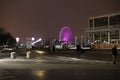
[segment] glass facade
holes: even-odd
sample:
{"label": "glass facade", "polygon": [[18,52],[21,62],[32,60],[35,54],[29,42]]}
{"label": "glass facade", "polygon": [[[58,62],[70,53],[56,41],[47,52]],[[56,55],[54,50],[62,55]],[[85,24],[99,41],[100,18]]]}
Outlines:
{"label": "glass facade", "polygon": [[112,31],[111,34],[111,39],[119,39],[119,31]]}
{"label": "glass facade", "polygon": [[111,16],[110,19],[110,25],[113,25],[120,24],[120,15],[113,15],[115,16]]}
{"label": "glass facade", "polygon": [[89,22],[89,27],[93,27],[93,19],[90,19]]}
{"label": "glass facade", "polygon": [[89,22],[89,27],[87,32],[90,37],[88,38],[86,38],[92,42],[90,43],[101,44],[109,44],[114,43],[114,44],[118,43],[116,44],[120,43],[120,13],[118,13],[116,14],[106,15],[98,17],[93,17],[88,20]]}
{"label": "glass facade", "polygon": [[108,17],[102,17],[100,18],[95,18],[94,21],[94,27],[107,26],[108,24]]}
{"label": "glass facade", "polygon": [[[97,18],[89,19],[89,27],[99,27],[103,26],[114,25],[120,25],[120,15],[110,15],[112,16],[101,17]],[[94,25],[95,26],[93,26],[93,25]]]}
{"label": "glass facade", "polygon": [[108,42],[108,32],[101,32],[101,42],[104,43]]}

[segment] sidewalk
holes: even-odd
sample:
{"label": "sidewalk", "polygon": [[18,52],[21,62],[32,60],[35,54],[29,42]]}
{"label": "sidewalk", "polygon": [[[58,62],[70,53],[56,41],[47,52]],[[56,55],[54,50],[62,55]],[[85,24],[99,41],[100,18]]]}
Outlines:
{"label": "sidewalk", "polygon": [[[95,60],[106,61],[112,61],[112,56],[111,52],[106,50],[107,51],[89,51],[91,50],[80,52],[76,52],[75,50],[71,50],[61,51],[63,50],[60,51],[56,50],[55,52],[47,53],[50,55],[56,55],[60,56],[73,57],[83,59]],[[117,57],[117,60],[120,64],[120,52]]]}
{"label": "sidewalk", "polygon": [[[57,56],[61,56],[74,58],[83,59],[92,60],[107,61],[111,61],[112,63],[112,56],[110,51],[104,50],[106,51],[102,50],[104,51],[100,50],[102,51],[96,51],[98,50],[92,51],[88,50],[86,51],[76,52],[76,50],[55,50],[55,52],[50,51],[52,52],[46,51],[45,50],[44,52],[42,55],[41,51],[42,53],[43,51],[40,50],[37,50],[41,53],[35,52],[35,50],[32,50],[31,57],[32,55],[32,59],[33,58],[44,56],[54,56],[52,57]],[[17,56],[26,58],[26,51],[24,50],[16,50]],[[10,58],[10,53],[0,53],[0,59],[8,57]],[[120,53],[117,58],[117,62],[119,62],[120,64]]]}

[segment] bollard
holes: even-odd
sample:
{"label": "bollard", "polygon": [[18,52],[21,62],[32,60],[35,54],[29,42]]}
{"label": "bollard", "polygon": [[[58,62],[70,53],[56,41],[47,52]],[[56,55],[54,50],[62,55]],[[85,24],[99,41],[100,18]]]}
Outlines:
{"label": "bollard", "polygon": [[26,58],[30,58],[31,56],[31,52],[29,51],[27,51],[26,56]]}
{"label": "bollard", "polygon": [[10,55],[11,59],[16,58],[16,52],[11,52],[11,57]]}

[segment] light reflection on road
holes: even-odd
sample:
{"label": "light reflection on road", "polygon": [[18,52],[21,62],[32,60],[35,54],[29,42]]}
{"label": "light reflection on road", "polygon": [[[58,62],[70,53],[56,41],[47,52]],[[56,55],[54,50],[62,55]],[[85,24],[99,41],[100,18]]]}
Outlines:
{"label": "light reflection on road", "polygon": [[88,79],[97,80],[113,80],[115,77],[115,79],[120,78],[119,73],[120,75],[120,71],[118,70],[119,71],[113,70],[109,70],[105,69],[107,70],[99,69],[92,70],[90,69],[84,69],[80,68],[82,69],[7,69],[7,73],[8,72],[15,76],[18,80],[90,80]]}
{"label": "light reflection on road", "polygon": [[45,51],[37,50],[36,50],[33,52],[40,54],[38,55],[42,55],[46,53]]}
{"label": "light reflection on road", "polygon": [[36,69],[38,70],[34,70],[33,69],[32,74],[40,79],[44,79],[46,74],[45,75],[46,71],[44,70],[40,70]]}

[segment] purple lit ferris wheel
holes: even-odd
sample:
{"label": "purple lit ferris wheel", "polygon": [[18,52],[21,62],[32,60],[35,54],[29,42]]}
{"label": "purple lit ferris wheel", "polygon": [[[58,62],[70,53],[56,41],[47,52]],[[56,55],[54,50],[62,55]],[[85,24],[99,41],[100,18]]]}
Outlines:
{"label": "purple lit ferris wheel", "polygon": [[68,27],[63,27],[60,32],[59,37],[59,41],[62,43],[66,43],[70,44],[72,41],[72,32],[70,28]]}

